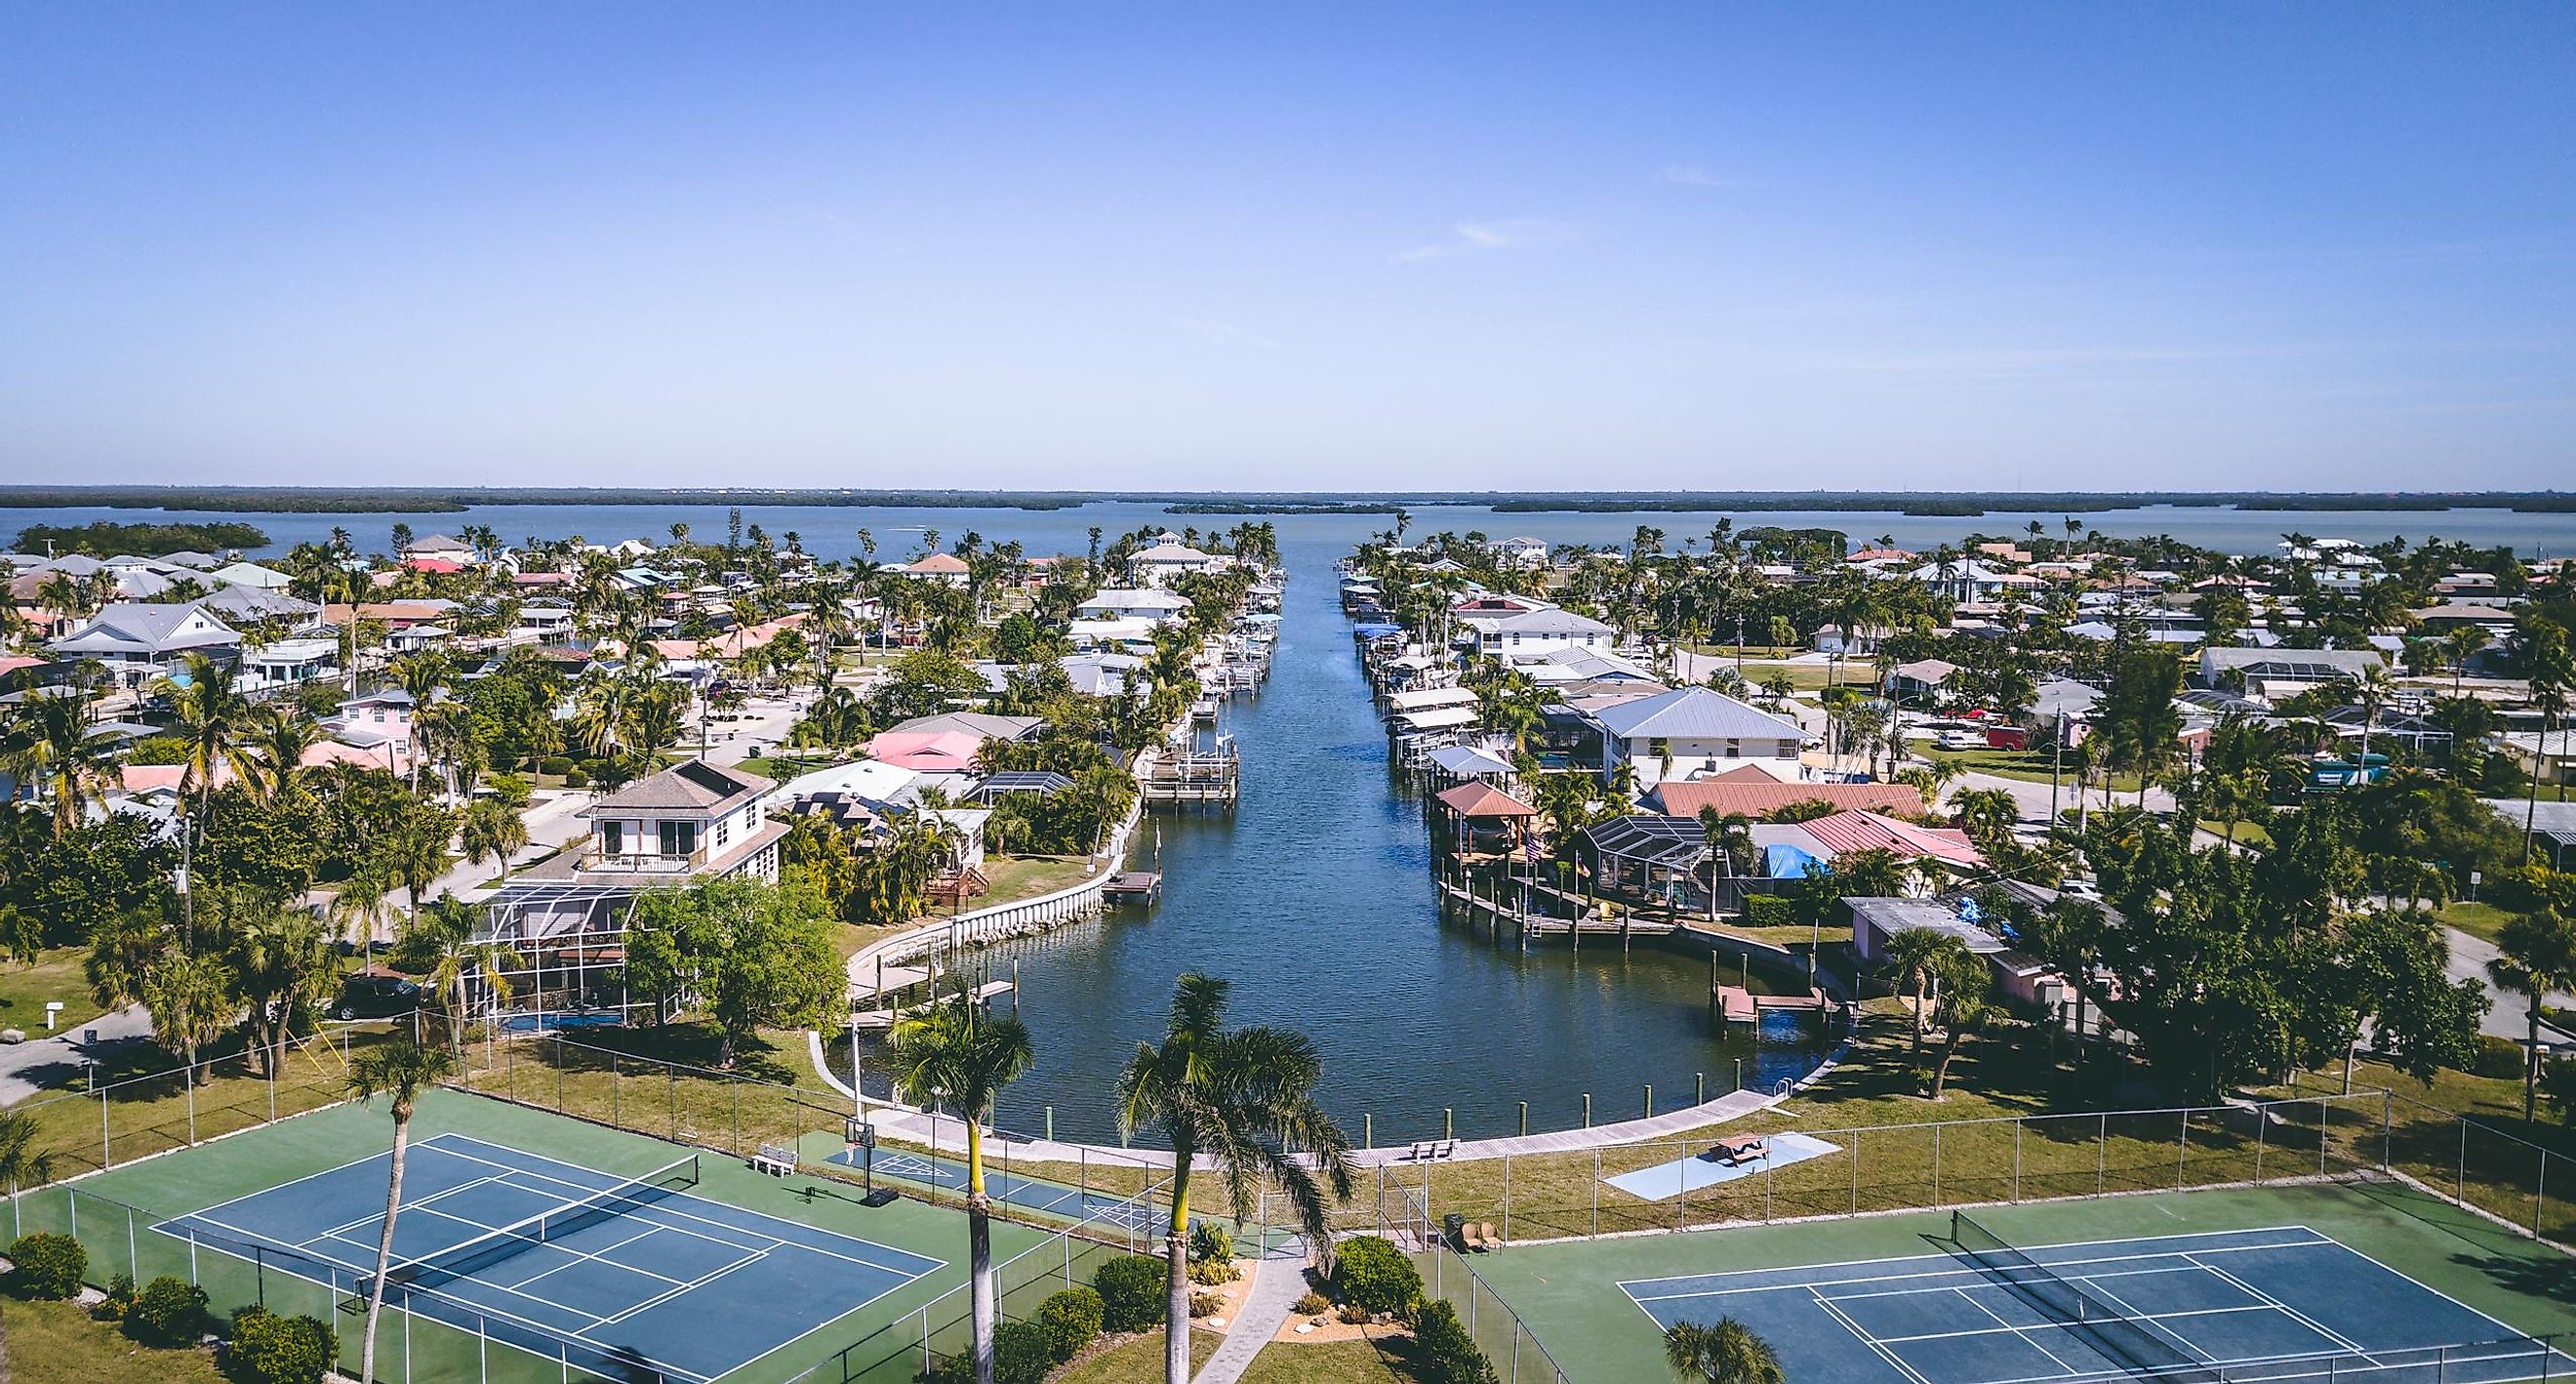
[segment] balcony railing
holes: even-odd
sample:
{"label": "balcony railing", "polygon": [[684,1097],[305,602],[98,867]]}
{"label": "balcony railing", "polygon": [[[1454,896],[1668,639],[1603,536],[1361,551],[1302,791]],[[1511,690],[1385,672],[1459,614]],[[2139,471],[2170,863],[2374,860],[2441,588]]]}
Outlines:
{"label": "balcony railing", "polygon": [[667,855],[656,852],[631,852],[614,855],[603,853],[594,847],[585,851],[580,867],[584,872],[659,875],[682,875],[705,869],[709,853],[702,847],[685,855]]}

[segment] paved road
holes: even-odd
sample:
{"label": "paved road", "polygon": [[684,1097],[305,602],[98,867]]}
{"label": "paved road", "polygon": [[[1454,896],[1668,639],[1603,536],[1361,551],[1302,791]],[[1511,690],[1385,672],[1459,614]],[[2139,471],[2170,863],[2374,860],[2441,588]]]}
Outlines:
{"label": "paved road", "polygon": [[[2445,928],[2449,942],[2449,975],[2453,980],[2472,979],[2486,986],[2495,1003],[2480,1023],[2480,1032],[2521,1042],[2529,1035],[2524,999],[2518,994],[2498,991],[2488,976],[2486,966],[2499,955],[2496,945],[2471,933],[2454,928]],[[2565,994],[2552,994],[2548,1003],[2560,1006],[2576,1006],[2576,1000]],[[2544,1029],[2543,1043],[2550,1041]]]}
{"label": "paved road", "polygon": [[[514,866],[529,862],[586,833],[589,823],[577,814],[592,801],[593,794],[580,790],[565,790],[539,795],[522,814],[531,842],[506,864]],[[425,892],[424,897],[433,899],[444,893],[464,897],[496,881],[505,867],[503,862],[488,859],[481,862],[460,861]]]}
{"label": "paved road", "polygon": [[85,1049],[82,1041],[85,1031],[96,1030],[103,1048],[114,1043],[149,1037],[152,1030],[150,1014],[140,1005],[65,1026],[54,1034],[14,1046],[0,1047],[0,1106],[12,1105],[42,1091],[78,1082]]}

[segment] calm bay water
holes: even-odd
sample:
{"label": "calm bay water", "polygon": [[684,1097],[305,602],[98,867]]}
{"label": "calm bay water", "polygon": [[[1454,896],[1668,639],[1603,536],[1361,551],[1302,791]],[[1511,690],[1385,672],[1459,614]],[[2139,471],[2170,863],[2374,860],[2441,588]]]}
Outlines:
{"label": "calm bay water", "polygon": [[[1815,1045],[1789,1029],[1760,1042],[1716,1032],[1706,1018],[1707,961],[1643,948],[1625,956],[1613,945],[1519,952],[1441,925],[1435,912],[1420,812],[1388,770],[1383,738],[1334,598],[1333,564],[1386,516],[1283,516],[1276,520],[1291,577],[1275,671],[1261,698],[1227,711],[1247,761],[1237,812],[1153,817],[1135,859],[1168,872],[1162,905],[989,950],[983,960],[999,975],[1018,962],[1023,1016],[1036,1033],[1039,1068],[1003,1100],[1002,1123],[1034,1131],[1052,1106],[1059,1136],[1111,1143],[1113,1076],[1136,1043],[1156,1036],[1174,977],[1191,968],[1234,980],[1237,1020],[1295,1025],[1314,1035],[1325,1056],[1328,1105],[1357,1138],[1366,1114],[1379,1144],[1438,1136],[1445,1107],[1462,1138],[1512,1132],[1525,1099],[1534,1130],[1577,1123],[1586,1091],[1601,1122],[1635,1115],[1651,1082],[1659,1109],[1687,1102],[1703,1074],[1712,1095],[1732,1086],[1740,1057],[1747,1083],[1766,1083],[1811,1067]],[[745,507],[745,519],[827,558],[854,555],[862,525],[874,531],[883,559],[902,558],[936,529],[947,543],[970,530],[1038,552],[1081,552],[1093,524],[1110,536],[1145,526],[1226,528],[1231,516],[1165,516],[1159,506],[1096,504],[1062,512]],[[496,506],[461,515],[180,515],[95,509],[0,512],[0,538],[24,524],[186,517],[240,518],[270,533],[272,555],[345,526],[363,549],[382,549],[397,520],[424,534],[485,522],[512,542],[529,535],[660,539],[679,521],[701,539],[721,538],[727,517],[720,506]],[[2480,511],[2318,514],[2151,509],[2083,516],[2106,534],[2158,534],[2237,553],[2267,552],[2286,529],[2364,540],[2437,535],[2543,554],[2576,548],[2576,516]],[[1537,535],[1553,542],[1622,542],[1640,521],[1680,536],[1705,533],[1717,515],[1497,515],[1479,506],[1416,507],[1415,530]],[[2055,513],[1949,521],[1888,514],[1739,514],[1738,525],[1822,526],[1925,548],[1973,529],[2008,535],[2035,517],[2058,533]]]}

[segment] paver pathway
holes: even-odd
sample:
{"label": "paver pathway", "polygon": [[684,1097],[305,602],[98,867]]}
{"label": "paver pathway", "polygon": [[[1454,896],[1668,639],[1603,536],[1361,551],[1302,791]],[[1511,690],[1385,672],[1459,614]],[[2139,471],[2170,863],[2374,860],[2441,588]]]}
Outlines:
{"label": "paver pathway", "polygon": [[1308,1289],[1304,1273],[1308,1252],[1303,1237],[1293,1237],[1271,1248],[1258,1263],[1254,1282],[1222,1342],[1194,1376],[1195,1384],[1235,1384],[1260,1350],[1274,1338],[1286,1322],[1294,1303]]}

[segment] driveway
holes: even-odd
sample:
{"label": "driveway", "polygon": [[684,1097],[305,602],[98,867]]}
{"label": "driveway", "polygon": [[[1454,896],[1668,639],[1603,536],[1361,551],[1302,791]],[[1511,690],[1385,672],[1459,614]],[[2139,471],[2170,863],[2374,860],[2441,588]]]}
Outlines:
{"label": "driveway", "polygon": [[[2495,1003],[2480,1022],[2480,1033],[2506,1038],[2519,1043],[2528,1036],[2528,1022],[2522,996],[2497,990],[2485,967],[2500,954],[2496,945],[2474,934],[2446,926],[2449,944],[2449,976],[2455,980],[2476,980],[2487,988]],[[2561,993],[2549,996],[2548,1004],[2576,1008],[2576,999]],[[2548,1031],[2543,1029],[2543,1042],[2550,1041]]]}
{"label": "driveway", "polygon": [[50,1035],[0,1049],[0,1106],[13,1105],[40,1092],[79,1082],[82,1060],[89,1051],[83,1040],[87,1032],[96,1031],[102,1049],[120,1042],[148,1038],[152,1031],[151,1017],[140,1004],[70,1025]]}

